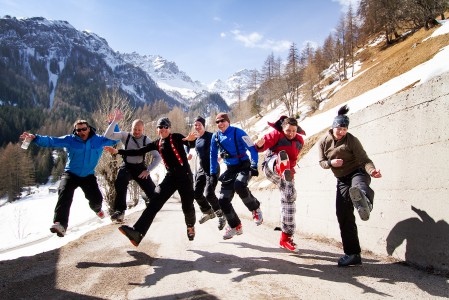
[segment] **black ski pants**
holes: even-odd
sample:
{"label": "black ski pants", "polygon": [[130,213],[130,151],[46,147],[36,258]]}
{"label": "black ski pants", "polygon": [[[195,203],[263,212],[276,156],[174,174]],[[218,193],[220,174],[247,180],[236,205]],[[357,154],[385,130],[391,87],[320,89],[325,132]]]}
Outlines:
{"label": "black ski pants", "polygon": [[348,255],[357,254],[361,252],[355,216],[354,213],[354,207],[349,195],[349,187],[357,187],[364,192],[369,200],[373,203],[374,191],[368,186],[371,182],[371,177],[362,169],[358,169],[348,175],[337,178],[336,207],[336,214],[339,224],[343,247],[344,253]]}
{"label": "black ski pants", "polygon": [[127,209],[126,201],[127,191],[130,180],[135,180],[140,187],[149,199],[151,200],[155,189],[155,185],[150,176],[146,178],[139,178],[139,176],[146,168],[145,164],[130,164],[128,163],[121,166],[114,184],[116,192],[116,196],[113,207],[113,211],[119,211],[123,212]]}
{"label": "black ski pants", "polygon": [[70,210],[72,203],[75,189],[80,187],[83,191],[91,209],[96,213],[101,210],[102,206],[103,197],[99,188],[96,177],[92,174],[84,177],[80,177],[69,172],[63,172],[58,190],[58,200],[55,208],[53,221],[59,223],[66,228],[68,226]]}
{"label": "black ski pants", "polygon": [[171,196],[178,190],[181,200],[182,209],[185,219],[185,224],[189,227],[195,226],[196,218],[194,204],[193,177],[191,173],[181,169],[173,172],[169,171],[160,184],[156,187],[152,198],[140,217],[134,225],[134,229],[141,233],[143,235],[145,235],[149,229],[156,215]]}

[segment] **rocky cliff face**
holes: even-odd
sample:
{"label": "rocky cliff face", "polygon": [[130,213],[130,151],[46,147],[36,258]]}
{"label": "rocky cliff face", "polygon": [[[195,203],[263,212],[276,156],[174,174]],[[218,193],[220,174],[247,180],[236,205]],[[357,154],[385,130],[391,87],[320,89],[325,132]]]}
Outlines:
{"label": "rocky cliff face", "polygon": [[88,108],[92,105],[92,101],[98,99],[100,92],[108,88],[117,88],[127,95],[136,103],[151,103],[157,100],[163,99],[171,106],[176,105],[184,105],[165,93],[144,70],[125,61],[120,54],[113,51],[105,40],[93,33],[77,30],[65,21],[50,21],[43,18],[18,19],[5,17],[0,20],[0,78],[2,83],[0,87],[0,102],[17,106],[37,106],[47,108],[52,108],[59,103],[63,103]]}

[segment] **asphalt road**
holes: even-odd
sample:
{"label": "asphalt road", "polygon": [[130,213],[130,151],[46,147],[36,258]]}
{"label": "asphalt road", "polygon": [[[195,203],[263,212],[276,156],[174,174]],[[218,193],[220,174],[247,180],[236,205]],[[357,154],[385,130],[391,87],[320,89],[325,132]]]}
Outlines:
{"label": "asphalt road", "polygon": [[[225,241],[217,227],[217,218],[196,226],[196,239],[188,242],[180,204],[172,198],[159,213],[148,233],[138,248],[131,245],[126,237],[120,234],[115,224],[108,225],[89,233],[59,249],[33,256],[0,262],[0,299],[7,299],[363,299],[393,298],[398,299],[441,299],[449,297],[449,285],[448,278],[427,273],[384,258],[371,256],[367,253],[363,254],[363,267],[337,268],[336,262],[341,253],[340,245],[311,238],[295,237],[301,251],[297,254],[278,248],[279,232],[268,226],[256,226],[250,219],[250,212],[239,211],[243,221],[244,234]],[[127,216],[126,222],[132,225],[140,213]],[[240,201],[238,197],[233,201]]]}

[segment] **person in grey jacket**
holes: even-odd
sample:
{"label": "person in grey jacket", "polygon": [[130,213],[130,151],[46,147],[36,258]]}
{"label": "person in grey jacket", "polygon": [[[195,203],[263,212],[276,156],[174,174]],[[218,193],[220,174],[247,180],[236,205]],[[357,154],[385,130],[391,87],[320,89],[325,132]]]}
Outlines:
{"label": "person in grey jacket", "polygon": [[339,224],[343,247],[345,255],[338,260],[338,265],[342,267],[361,264],[361,250],[358,237],[357,227],[354,214],[354,206],[357,209],[361,219],[365,221],[369,219],[370,212],[372,208],[374,197],[374,192],[370,187],[371,177],[378,178],[382,177],[380,170],[376,169],[373,163],[367,155],[362,145],[358,139],[348,132],[349,120],[347,116],[349,109],[345,104],[339,109],[338,114],[333,121],[332,128],[321,140],[319,146],[319,163],[322,168],[327,169],[331,169],[337,179],[336,209],[336,213]]}
{"label": "person in grey jacket", "polygon": [[[111,215],[111,220],[121,224],[124,221],[125,211],[127,207],[126,203],[127,189],[130,181],[135,180],[146,196],[146,200],[150,201],[154,191],[155,185],[151,178],[150,173],[162,160],[157,150],[150,151],[153,159],[147,167],[145,161],[145,154],[136,156],[127,155],[123,156],[123,162],[119,169],[116,179],[114,183],[116,194],[115,200],[112,208],[114,212]],[[117,124],[117,120],[123,119],[123,113],[117,109],[114,114],[118,115],[110,124],[105,133],[105,137],[115,140],[121,140],[125,149],[139,149],[152,141],[144,134],[144,122],[140,119],[133,120],[131,132],[123,131],[115,131]]]}

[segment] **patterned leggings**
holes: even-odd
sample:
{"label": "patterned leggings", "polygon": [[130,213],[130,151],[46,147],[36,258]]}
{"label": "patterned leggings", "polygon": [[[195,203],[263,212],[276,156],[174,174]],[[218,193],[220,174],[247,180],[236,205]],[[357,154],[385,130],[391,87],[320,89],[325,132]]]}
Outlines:
{"label": "patterned leggings", "polygon": [[291,182],[289,182],[281,178],[277,172],[273,170],[276,163],[277,154],[266,157],[263,169],[266,176],[268,180],[275,184],[279,189],[281,194],[281,204],[280,208],[281,220],[281,228],[283,232],[289,235],[293,235],[295,231],[296,225],[295,219],[296,211],[296,205],[295,201],[297,196],[294,182],[294,178]]}

